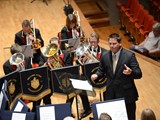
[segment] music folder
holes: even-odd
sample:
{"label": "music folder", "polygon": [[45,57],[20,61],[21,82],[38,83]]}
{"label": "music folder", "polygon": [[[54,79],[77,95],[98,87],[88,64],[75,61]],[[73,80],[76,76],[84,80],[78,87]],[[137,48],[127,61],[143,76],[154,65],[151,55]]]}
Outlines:
{"label": "music folder", "polygon": [[1,116],[0,115],[1,119],[2,120],[35,120],[35,113],[33,112],[15,112],[7,110],[2,111],[0,112]]}
{"label": "music folder", "polygon": [[0,108],[1,112],[3,110],[8,110],[9,108],[9,101],[7,96],[3,88],[0,93]]}
{"label": "music folder", "polygon": [[28,100],[36,101],[42,98],[50,93],[51,93],[49,82],[48,75],[48,70],[47,66],[43,66],[41,67],[40,67],[29,69],[22,71],[20,71],[20,78],[22,93],[22,98]]}
{"label": "music folder", "polygon": [[94,120],[99,120],[100,114],[102,113],[106,113],[110,115],[112,119],[113,120],[128,120],[128,118],[126,108],[125,102],[124,98],[120,98],[118,99],[106,100],[106,101],[94,103],[92,105],[91,104],[94,118]]}
{"label": "music folder", "polygon": [[15,101],[15,103],[12,108],[11,111],[20,112],[29,112],[30,110],[28,106],[19,98]]}
{"label": "music folder", "polygon": [[65,103],[61,104],[55,104],[49,105],[37,106],[36,108],[37,120],[63,120],[65,117],[70,116],[71,116],[71,108],[70,103]]}

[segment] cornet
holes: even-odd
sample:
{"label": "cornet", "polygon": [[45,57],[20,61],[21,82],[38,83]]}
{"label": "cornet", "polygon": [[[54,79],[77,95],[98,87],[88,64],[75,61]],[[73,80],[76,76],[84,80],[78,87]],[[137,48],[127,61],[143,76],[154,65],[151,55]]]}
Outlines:
{"label": "cornet", "polygon": [[10,64],[13,65],[17,66],[17,70],[22,71],[20,70],[25,70],[25,65],[23,64],[24,60],[24,55],[21,53],[14,53],[9,60]]}

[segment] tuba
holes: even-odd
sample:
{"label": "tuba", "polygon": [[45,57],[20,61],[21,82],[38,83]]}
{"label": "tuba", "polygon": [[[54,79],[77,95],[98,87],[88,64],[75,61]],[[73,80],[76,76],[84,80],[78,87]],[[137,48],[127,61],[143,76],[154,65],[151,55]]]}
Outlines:
{"label": "tuba", "polygon": [[78,58],[78,62],[82,65],[86,63],[97,62],[99,61],[90,53],[89,48],[89,43],[87,42],[82,42],[77,48],[75,53],[77,58]]}
{"label": "tuba", "polygon": [[58,55],[58,49],[59,49],[57,44],[51,43],[53,44],[50,44],[44,47],[43,51],[42,52],[43,55],[48,58],[46,63],[44,64],[46,64],[52,69],[57,68],[61,68],[62,66],[60,59]]}
{"label": "tuba", "polygon": [[25,66],[23,62],[24,62],[24,55],[21,53],[14,53],[9,60],[10,64],[13,65],[17,66],[17,70],[21,70],[19,71],[24,70],[25,70]]}

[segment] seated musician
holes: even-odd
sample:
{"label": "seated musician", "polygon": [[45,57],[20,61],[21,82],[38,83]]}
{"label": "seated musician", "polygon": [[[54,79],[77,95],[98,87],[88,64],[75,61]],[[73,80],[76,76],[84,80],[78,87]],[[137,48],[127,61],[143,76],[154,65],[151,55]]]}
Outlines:
{"label": "seated musician", "polygon": [[[61,36],[59,36],[59,39],[63,39],[61,40],[66,39],[75,38],[80,37],[80,28],[77,27],[77,19],[75,15],[73,14],[69,14],[66,19],[66,25],[62,28],[61,32]],[[67,42],[69,41],[62,41],[61,44],[61,49],[64,50],[68,47],[68,46]]]}
{"label": "seated musician", "polygon": [[18,58],[17,59],[19,59],[20,61],[20,59],[23,61],[21,63],[19,62],[18,61],[16,65],[16,61],[13,61],[17,58],[11,58],[13,57],[13,54],[17,53],[21,53],[23,58],[22,50],[21,46],[17,45],[19,44],[14,44],[10,47],[10,51],[12,55],[10,59],[6,61],[3,65],[3,69],[5,74],[8,74],[14,71],[18,70],[22,70],[26,69],[31,68],[31,62],[29,58],[25,58],[24,56],[24,60],[21,58],[16,57]]}
{"label": "seated musician", "polygon": [[91,54],[95,57],[98,59],[96,60],[100,60],[100,59],[102,55],[102,54],[107,50],[99,46],[99,35],[95,32],[94,32],[90,34],[89,39],[90,45],[89,49]]}
{"label": "seated musician", "polygon": [[150,32],[148,36],[143,42],[138,45],[132,46],[129,48],[132,50],[148,56],[152,58],[155,58],[160,57],[160,23],[157,23],[153,25],[153,31]]}
{"label": "seated musician", "polygon": [[[56,44],[58,47],[57,53],[54,54],[56,54],[56,58],[57,57],[59,58],[55,59],[60,61],[54,61],[54,58],[52,57],[55,57],[54,55],[50,57],[48,57],[44,55],[41,56],[44,56],[40,58],[39,66],[46,65],[47,65],[49,69],[54,69],[60,67],[69,66],[73,65],[72,62],[73,64],[72,60],[73,61],[71,57],[70,56],[69,52],[68,52],[64,50],[59,49],[59,45],[58,38],[54,37],[50,39],[49,44],[49,45],[54,44]],[[46,104],[51,104],[51,101],[50,97],[52,96],[52,93],[49,94],[44,97],[43,98],[43,103]],[[39,105],[40,105],[41,101],[42,100],[38,100],[38,101],[33,102],[33,110],[31,111],[35,111],[36,110],[36,106]],[[58,63],[59,62],[61,63]]]}
{"label": "seated musician", "polygon": [[14,42],[20,45],[32,45],[33,49],[34,49],[33,62],[34,63],[38,63],[40,60],[41,54],[42,56],[41,52],[40,47],[43,47],[44,46],[44,42],[41,36],[40,30],[30,26],[35,23],[30,23],[34,21],[29,22],[31,21],[28,20],[24,20],[22,23],[22,30],[21,30],[15,34],[15,38]]}

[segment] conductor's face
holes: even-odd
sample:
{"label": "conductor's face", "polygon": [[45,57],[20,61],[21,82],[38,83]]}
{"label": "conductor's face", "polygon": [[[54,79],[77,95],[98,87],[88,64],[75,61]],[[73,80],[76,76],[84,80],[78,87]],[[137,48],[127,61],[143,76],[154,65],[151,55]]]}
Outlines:
{"label": "conductor's face", "polygon": [[117,53],[121,47],[121,42],[119,43],[116,38],[109,38],[109,42],[108,40],[110,49],[113,53]]}

